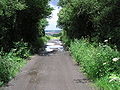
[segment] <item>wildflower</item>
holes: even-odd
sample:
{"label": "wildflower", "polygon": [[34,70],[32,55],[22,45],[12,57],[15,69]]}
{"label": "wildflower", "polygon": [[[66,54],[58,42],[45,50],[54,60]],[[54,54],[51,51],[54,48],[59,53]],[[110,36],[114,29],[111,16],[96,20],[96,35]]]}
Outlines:
{"label": "wildflower", "polygon": [[103,48],[106,48],[107,46],[108,45],[103,45]]}
{"label": "wildflower", "polygon": [[109,82],[115,81],[119,81],[120,83],[120,78],[111,78],[113,79],[109,80]]}
{"label": "wildflower", "polygon": [[113,58],[112,61],[116,62],[116,60],[117,62],[120,58]]}
{"label": "wildflower", "polygon": [[108,40],[104,40],[105,43],[109,41]]}
{"label": "wildflower", "polygon": [[113,74],[113,75],[110,76],[109,78],[110,78],[109,82],[116,81],[120,82],[120,77],[117,76]]}
{"label": "wildflower", "polygon": [[103,65],[106,65],[108,63],[103,63]]}
{"label": "wildflower", "polygon": [[18,49],[12,49],[13,52],[17,50]]}
{"label": "wildflower", "polygon": [[108,39],[111,40],[111,38]]}

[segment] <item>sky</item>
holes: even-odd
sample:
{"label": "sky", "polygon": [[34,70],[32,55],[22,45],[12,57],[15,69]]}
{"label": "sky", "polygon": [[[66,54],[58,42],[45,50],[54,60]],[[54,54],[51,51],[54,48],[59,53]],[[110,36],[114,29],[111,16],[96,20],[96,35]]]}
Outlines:
{"label": "sky", "polygon": [[60,29],[56,27],[58,18],[57,13],[59,13],[60,9],[61,8],[58,8],[57,4],[58,0],[53,0],[50,2],[50,6],[54,8],[54,10],[52,12],[51,18],[49,18],[47,19],[49,23],[49,24],[46,28],[45,30],[60,30]]}

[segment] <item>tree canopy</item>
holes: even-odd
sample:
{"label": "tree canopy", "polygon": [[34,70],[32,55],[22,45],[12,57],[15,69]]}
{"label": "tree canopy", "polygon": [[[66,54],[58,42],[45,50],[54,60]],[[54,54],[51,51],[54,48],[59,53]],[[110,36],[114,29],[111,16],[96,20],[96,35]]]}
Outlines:
{"label": "tree canopy", "polygon": [[119,46],[120,42],[120,38],[119,40],[120,34],[120,25],[119,27],[120,19],[120,9],[119,4],[120,6],[120,1],[118,0],[60,0],[58,5],[62,7],[62,8],[58,15],[59,16],[58,25],[61,28],[65,31],[66,31],[68,37],[72,39],[76,38],[80,39],[82,37],[96,38],[99,39],[97,40],[102,42],[107,39],[110,39],[110,43],[114,44],[118,46]]}
{"label": "tree canopy", "polygon": [[37,43],[39,37],[40,37],[44,35],[44,29],[46,25],[48,25],[46,18],[50,16],[51,12],[54,9],[50,7],[49,2],[51,0],[0,0],[0,46],[2,49],[3,47],[5,51],[9,51],[10,48],[13,47],[13,42],[16,42],[21,40],[21,38],[24,42],[28,42],[30,46],[34,46],[34,43]]}

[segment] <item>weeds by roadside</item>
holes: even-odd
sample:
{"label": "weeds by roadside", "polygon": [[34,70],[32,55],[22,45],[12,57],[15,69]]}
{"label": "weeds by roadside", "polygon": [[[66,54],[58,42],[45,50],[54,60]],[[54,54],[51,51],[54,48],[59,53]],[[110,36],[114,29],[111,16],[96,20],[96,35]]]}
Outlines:
{"label": "weeds by roadside", "polygon": [[0,53],[0,86],[4,85],[6,83],[14,77],[15,77],[15,76],[20,70],[23,65],[25,65],[26,61],[25,59],[29,57],[30,55],[30,50],[28,48],[28,44],[23,42],[22,40],[21,42],[19,42],[15,43],[15,47],[12,49],[11,50],[9,53],[5,53],[5,52],[1,50]]}
{"label": "weeds by roadside", "polygon": [[84,72],[86,73],[89,78],[96,82],[97,85],[103,88],[103,90],[119,90],[120,88],[120,83],[119,85],[120,81],[120,52],[117,52],[119,51],[113,49],[107,45],[100,44],[98,45],[95,43],[91,43],[86,39],[82,39],[80,40],[75,40],[75,41],[71,43],[70,48],[71,53],[73,57],[76,61],[76,62],[81,64],[82,67]]}
{"label": "weeds by roadside", "polygon": [[[9,82],[9,79],[10,81],[13,77],[17,76],[16,75],[20,70],[26,63],[26,62],[25,58],[26,59],[31,55],[31,51],[33,54],[33,49],[30,50],[30,45],[29,47],[28,43],[23,42],[23,40],[22,40],[18,42],[16,42],[15,41],[14,46],[11,50],[11,51],[7,53],[5,52],[1,49],[0,54],[0,86],[4,85],[5,83]],[[49,36],[43,36],[45,37],[38,38],[38,39],[34,44],[35,47],[37,48],[41,48],[44,44],[45,43],[52,38]]]}

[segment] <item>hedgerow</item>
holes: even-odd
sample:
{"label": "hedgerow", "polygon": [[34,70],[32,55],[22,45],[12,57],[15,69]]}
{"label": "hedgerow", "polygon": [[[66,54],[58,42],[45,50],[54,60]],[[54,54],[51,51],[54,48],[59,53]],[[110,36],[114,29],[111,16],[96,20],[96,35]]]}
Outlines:
{"label": "hedgerow", "polygon": [[[117,89],[114,90],[119,90],[118,88],[120,88],[119,86],[120,78],[120,52],[117,52],[119,51],[113,49],[107,45],[99,44],[99,45],[95,43],[90,43],[89,40],[85,39],[80,39],[82,40],[75,40],[75,41],[71,43],[70,47],[70,51],[73,57],[76,61],[76,62],[80,64],[83,70],[87,75],[89,78],[96,82],[97,82],[98,85],[104,88],[104,87],[108,87],[107,89],[104,90],[109,90],[108,88],[112,88],[116,87]],[[102,84],[103,81],[106,81],[103,83],[109,84],[109,87],[105,85],[106,84]],[[110,89],[112,90],[114,89]]]}

